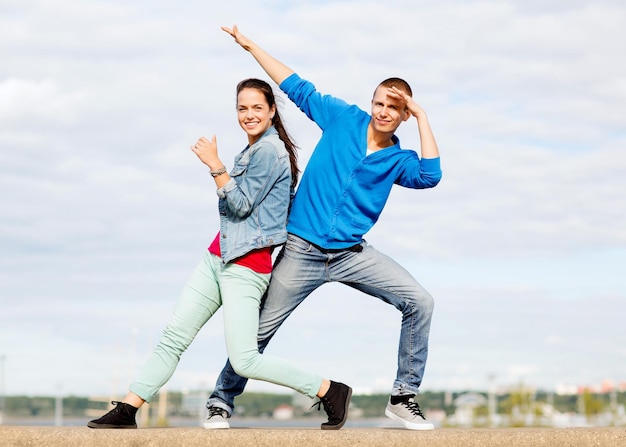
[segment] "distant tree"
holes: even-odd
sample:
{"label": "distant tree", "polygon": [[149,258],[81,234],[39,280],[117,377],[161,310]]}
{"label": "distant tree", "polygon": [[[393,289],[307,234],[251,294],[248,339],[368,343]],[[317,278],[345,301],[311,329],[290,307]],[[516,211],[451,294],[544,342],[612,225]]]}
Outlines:
{"label": "distant tree", "polygon": [[236,398],[236,402],[235,412],[239,415],[250,417],[266,416],[271,415],[274,409],[280,405],[291,405],[293,399],[291,395],[285,394],[255,393],[253,392],[244,392],[243,394]]}
{"label": "distant tree", "polygon": [[594,394],[590,391],[586,389],[583,392],[581,397],[583,402],[584,408],[584,412],[587,417],[594,416],[602,412],[606,406],[600,396]]}

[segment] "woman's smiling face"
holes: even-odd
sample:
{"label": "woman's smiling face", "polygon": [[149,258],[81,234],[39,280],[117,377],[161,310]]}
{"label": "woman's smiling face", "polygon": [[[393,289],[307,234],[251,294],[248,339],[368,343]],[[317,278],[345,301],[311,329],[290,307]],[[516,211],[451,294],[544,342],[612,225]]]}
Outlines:
{"label": "woman's smiling face", "polygon": [[249,144],[251,145],[259,139],[267,130],[272,124],[272,120],[275,113],[275,106],[270,107],[263,93],[257,89],[251,88],[244,88],[238,93],[237,100],[237,106],[238,120],[241,127],[248,135]]}

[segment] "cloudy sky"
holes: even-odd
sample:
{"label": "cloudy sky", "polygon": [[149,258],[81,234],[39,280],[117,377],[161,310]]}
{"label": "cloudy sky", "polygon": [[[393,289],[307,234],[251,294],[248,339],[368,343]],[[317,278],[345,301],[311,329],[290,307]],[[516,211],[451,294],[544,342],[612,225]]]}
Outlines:
{"label": "cloudy sky", "polygon": [[[122,394],[153,348],[187,278],[218,229],[214,182],[189,147],[198,137],[216,135],[226,165],[247,142],[236,122],[234,87],[243,77],[268,77],[219,27],[237,23],[242,31],[319,88],[368,110],[373,89],[384,77],[401,76],[412,84],[415,99],[426,109],[440,147],[444,176],[438,187],[425,191],[394,189],[379,224],[366,236],[369,242],[406,266],[437,300],[423,391],[524,384],[543,389],[626,381],[626,334],[622,326],[626,308],[626,131],[626,62],[624,58],[626,7],[622,1],[446,0],[435,2],[404,0],[221,2],[30,0],[1,0],[0,11],[0,355],[4,359],[2,385],[6,394]],[[356,392],[389,392],[394,378],[401,315],[392,307],[341,285],[324,285],[286,321],[267,351],[354,387]],[[211,389],[226,356],[220,314],[206,325],[181,361],[168,389]],[[305,165],[320,131],[284,99],[281,111],[300,148],[301,165]],[[419,148],[416,124],[410,120],[397,132],[405,148]],[[248,390],[283,392],[278,386],[251,381]]]}

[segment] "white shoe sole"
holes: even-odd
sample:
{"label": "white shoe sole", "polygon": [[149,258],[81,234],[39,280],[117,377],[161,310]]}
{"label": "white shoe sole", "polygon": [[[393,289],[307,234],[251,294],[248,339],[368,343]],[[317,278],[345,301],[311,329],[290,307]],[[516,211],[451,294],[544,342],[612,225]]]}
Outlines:
{"label": "white shoe sole", "polygon": [[211,422],[206,422],[202,424],[205,429],[229,429],[230,427],[229,423],[227,422],[217,422],[209,423]]}
{"label": "white shoe sole", "polygon": [[431,423],[427,422],[420,424],[413,423],[405,420],[398,416],[394,413],[388,409],[385,410],[385,415],[391,419],[398,421],[402,423],[406,429],[413,430],[433,430],[435,426]]}

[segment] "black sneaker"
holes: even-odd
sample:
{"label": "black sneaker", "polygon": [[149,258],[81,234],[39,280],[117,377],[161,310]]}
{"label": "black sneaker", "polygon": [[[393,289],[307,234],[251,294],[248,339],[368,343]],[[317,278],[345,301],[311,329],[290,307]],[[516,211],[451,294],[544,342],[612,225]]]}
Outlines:
{"label": "black sneaker", "polygon": [[321,403],[328,416],[328,422],[322,423],[320,428],[323,430],[337,430],[343,427],[348,417],[348,409],[352,393],[352,389],[345,384],[331,381],[330,388],[324,397],[320,398],[320,401],[313,405],[313,406],[317,405],[319,411]]}
{"label": "black sneaker", "polygon": [[138,409],[129,404],[123,402],[113,401],[111,403],[117,406],[98,419],[90,421],[87,425],[89,428],[102,429],[136,429],[137,427],[135,417]]}

